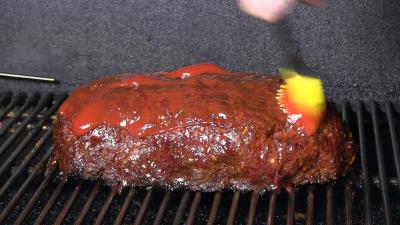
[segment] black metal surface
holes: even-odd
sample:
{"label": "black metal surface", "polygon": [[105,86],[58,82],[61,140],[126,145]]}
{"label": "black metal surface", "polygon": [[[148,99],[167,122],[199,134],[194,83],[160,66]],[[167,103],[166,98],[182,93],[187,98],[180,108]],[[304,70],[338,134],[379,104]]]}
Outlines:
{"label": "black metal surface", "polygon": [[344,120],[352,130],[360,149],[360,156],[356,163],[354,172],[347,177],[335,182],[328,184],[302,186],[295,189],[261,193],[243,193],[228,191],[211,193],[193,192],[181,190],[169,191],[154,187],[149,189],[131,188],[121,190],[104,186],[99,182],[92,182],[58,176],[58,172],[54,170],[44,176],[44,169],[52,150],[51,134],[53,114],[66,96],[47,94],[43,96],[37,94],[31,95],[22,94],[0,93],[0,106],[1,124],[10,124],[0,128],[3,134],[0,138],[0,218],[0,224],[171,224],[266,224],[270,225],[287,224],[400,224],[400,188],[398,140],[400,125],[400,115],[390,103],[379,105],[375,102],[365,104],[361,102],[353,106],[345,102],[338,105]]}

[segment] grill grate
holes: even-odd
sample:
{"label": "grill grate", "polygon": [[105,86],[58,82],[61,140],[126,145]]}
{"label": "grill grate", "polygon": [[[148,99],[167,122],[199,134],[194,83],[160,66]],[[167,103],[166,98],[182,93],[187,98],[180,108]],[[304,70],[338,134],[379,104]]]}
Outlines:
{"label": "grill grate", "polygon": [[181,190],[172,191],[155,188],[144,189],[130,188],[121,191],[103,185],[99,182],[84,181],[73,178],[64,179],[54,170],[44,175],[44,169],[52,151],[51,135],[52,129],[51,122],[54,118],[54,113],[67,95],[12,93],[0,93],[0,224],[155,224],[208,224],[268,224],[307,224],[347,224],[400,224],[400,161],[398,141],[398,132],[400,128],[400,116],[391,103],[382,104],[357,102],[354,106],[344,102],[336,105],[341,112],[343,119],[352,129],[359,143],[360,153],[355,172],[348,177],[330,184],[302,186],[287,192],[244,193],[229,191],[206,193]]}

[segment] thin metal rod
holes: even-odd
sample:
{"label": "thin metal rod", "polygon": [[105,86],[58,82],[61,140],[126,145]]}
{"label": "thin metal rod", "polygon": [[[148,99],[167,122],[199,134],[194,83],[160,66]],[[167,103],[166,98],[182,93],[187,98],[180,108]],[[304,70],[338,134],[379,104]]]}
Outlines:
{"label": "thin metal rod", "polygon": [[188,218],[186,224],[187,225],[193,225],[195,220],[201,198],[201,192],[197,191],[196,193],[190,209]]}
{"label": "thin metal rod", "polygon": [[94,223],[94,225],[100,225],[102,223],[103,219],[107,212],[117,192],[117,188],[115,186],[110,192],[107,197],[106,201],[105,201],[103,206]]}
{"label": "thin metal rod", "polygon": [[0,77],[13,78],[29,80],[39,81],[52,82],[56,82],[58,81],[54,78],[50,77],[37,76],[27,75],[16,74],[4,73],[0,73]]}
{"label": "thin metal rod", "polygon": [[[50,182],[55,169],[53,169],[44,179],[32,197],[27,204],[24,209],[19,215],[14,225],[18,225],[22,224],[27,216],[30,212],[43,192],[47,187]],[[23,193],[24,191],[26,189],[23,189]]]}
{"label": "thin metal rod", "polygon": [[167,207],[169,202],[170,201],[172,192],[171,191],[167,191],[165,194],[159,209],[155,219],[153,223],[153,225],[159,225],[161,224],[163,219],[166,212]]}
{"label": "thin metal rod", "polygon": [[345,217],[346,225],[351,225],[353,220],[352,213],[352,187],[349,181],[348,180],[345,184],[344,188],[345,190]]}
{"label": "thin metal rod", "polygon": [[267,220],[267,225],[272,225],[274,224],[275,212],[276,208],[276,204],[278,192],[276,189],[272,194],[270,198],[269,205]]}
{"label": "thin metal rod", "polygon": [[0,131],[0,137],[2,137],[14,123],[18,121],[18,120],[26,110],[38,100],[40,96],[38,93],[35,93],[35,94],[29,97],[25,102],[18,110],[14,116],[4,124]]}
{"label": "thin metal rod", "polygon": [[61,225],[63,222],[70,209],[75,201],[76,197],[77,197],[81,190],[81,183],[78,183],[74,190],[70,196],[68,200],[64,206],[62,210],[59,214],[55,222],[54,221],[54,225]]}
{"label": "thin metal rod", "polygon": [[139,211],[136,216],[133,224],[136,225],[140,225],[144,217],[144,215],[147,209],[152,197],[153,193],[153,189],[149,189],[147,193],[139,210]]}
{"label": "thin metal rod", "polygon": [[253,191],[251,199],[249,211],[247,219],[247,225],[253,225],[255,217],[257,206],[259,195],[259,193],[255,191]]}
{"label": "thin metal rod", "polygon": [[235,222],[236,218],[236,214],[239,200],[240,196],[240,192],[239,191],[235,191],[233,196],[231,205],[228,216],[227,225],[233,225]]}
{"label": "thin metal rod", "polygon": [[326,187],[326,225],[333,225],[333,203],[334,205],[333,198],[333,188],[331,184],[328,184]]}
{"label": "thin metal rod", "polygon": [[15,107],[20,104],[24,101],[26,97],[26,93],[24,92],[20,92],[22,93],[18,93],[15,97],[11,99],[11,101],[6,107],[0,114],[0,120],[4,119],[4,117],[6,117],[9,112],[10,111]]}
{"label": "thin metal rod", "polygon": [[213,225],[215,222],[219,207],[221,200],[222,195],[221,192],[216,192],[214,195],[213,201],[211,209],[209,218],[207,224],[208,225]]}
{"label": "thin metal rod", "polygon": [[287,220],[286,224],[289,225],[293,225],[294,221],[295,207],[295,196],[296,194],[294,189],[292,188],[290,188],[289,192],[289,196],[287,208]]}
{"label": "thin metal rod", "polygon": [[38,104],[30,114],[28,117],[23,120],[23,121],[11,136],[8,137],[5,142],[1,145],[0,150],[0,155],[5,151],[22,132],[26,130],[25,126],[26,127],[28,123],[32,121],[43,108],[48,104],[49,104],[53,96],[53,95],[49,93],[40,99]]}
{"label": "thin metal rod", "polygon": [[[6,206],[3,210],[0,215],[0,225],[9,213],[15,206],[19,200],[23,195],[25,192],[25,191],[31,184],[34,178],[37,174],[41,166],[39,165],[40,166],[36,166],[32,171],[30,175],[24,182],[15,195],[12,199]],[[44,159],[46,159],[50,156],[48,154],[47,158],[45,155]]]}
{"label": "thin metal rod", "polygon": [[177,212],[173,221],[173,225],[179,225],[181,221],[183,214],[186,208],[188,202],[190,198],[190,192],[186,190],[180,202]]}
{"label": "thin metal rod", "polygon": [[397,134],[395,127],[395,123],[394,119],[392,106],[390,102],[386,102],[385,109],[386,107],[386,112],[389,125],[390,132],[393,151],[395,164],[397,177],[398,180],[398,184],[400,184],[400,157],[398,141]]}
{"label": "thin metal rod", "polygon": [[6,104],[12,95],[12,92],[10,91],[8,91],[4,93],[1,93],[0,102],[0,107],[1,107]]}
{"label": "thin metal rod", "polygon": [[310,225],[314,224],[314,192],[315,186],[311,185],[307,187],[307,206],[306,221],[306,225]]}
{"label": "thin metal rod", "polygon": [[80,225],[83,221],[95,198],[99,191],[100,191],[101,183],[98,181],[92,191],[83,208],[80,212],[80,213],[77,219],[74,224],[76,225]]}
{"label": "thin metal rod", "polygon": [[384,163],[384,159],[383,157],[381,140],[379,127],[378,114],[377,104],[374,101],[372,104],[372,119],[374,131],[376,150],[378,162],[379,175],[381,182],[381,189],[380,187],[382,197],[383,199],[383,204],[385,219],[385,221],[387,225],[391,225],[392,223],[391,211],[390,206],[389,200],[388,187]]}
{"label": "thin metal rod", "polygon": [[[17,179],[19,175],[26,167],[35,154],[42,146],[45,141],[49,138],[51,133],[51,129],[44,134],[44,135],[35,145],[31,152],[27,154],[23,161],[22,161],[11,175],[3,185],[1,186],[0,191],[0,196],[4,195],[4,194],[15,180]],[[46,153],[45,158],[50,156],[51,150],[51,149]],[[37,166],[41,166],[46,162],[41,161],[41,163],[38,163]]]}
{"label": "thin metal rod", "polygon": [[120,210],[114,223],[114,225],[120,225],[125,216],[127,210],[130,204],[131,203],[135,193],[135,189],[134,188],[130,188],[128,193]]}
{"label": "thin metal rod", "polygon": [[[42,168],[42,167],[50,156],[51,154],[51,149],[50,149],[41,160],[34,168],[30,173],[30,174],[27,180],[35,178],[34,177],[34,176],[38,170]],[[16,177],[12,177],[12,179],[9,179],[6,183],[0,190],[0,197],[3,196],[9,187],[10,186],[9,182],[10,183],[14,182],[17,177],[15,176]]]}
{"label": "thin metal rod", "polygon": [[43,223],[43,221],[54,204],[61,193],[66,183],[66,179],[63,179],[59,184],[56,189],[53,193],[52,195],[45,206],[42,210],[35,222],[35,223],[33,224],[38,225]]}
{"label": "thin metal rod", "polygon": [[8,168],[11,164],[17,157],[19,154],[32,139],[37,134],[42,130],[42,127],[46,122],[51,115],[57,110],[59,105],[61,104],[62,100],[59,99],[59,100],[48,109],[41,119],[22,141],[7,159],[5,163],[0,167],[0,175],[2,175]]}
{"label": "thin metal rod", "polygon": [[365,224],[367,225],[371,225],[372,223],[372,212],[371,207],[370,190],[370,186],[368,170],[367,163],[366,146],[364,123],[363,125],[364,121],[362,107],[363,107],[361,101],[358,101],[356,105],[357,111],[356,109],[358,128],[359,136],[360,154],[361,164],[362,170],[364,191],[365,213]]}
{"label": "thin metal rod", "polygon": [[[4,186],[2,186],[2,189],[7,187],[6,186],[7,182],[10,181],[19,175],[27,165],[36,153],[39,150],[52,134],[52,128],[48,130],[47,130],[45,134],[37,141],[31,151],[26,155],[24,159],[18,166],[14,172],[13,172]],[[4,162],[0,168],[0,176],[4,175],[3,174],[8,168],[23,149],[25,146],[20,147],[20,145],[19,145],[13,153],[8,157],[6,162]],[[26,144],[28,144],[27,143],[23,142],[21,144],[25,143]],[[0,193],[2,192],[1,190]]]}

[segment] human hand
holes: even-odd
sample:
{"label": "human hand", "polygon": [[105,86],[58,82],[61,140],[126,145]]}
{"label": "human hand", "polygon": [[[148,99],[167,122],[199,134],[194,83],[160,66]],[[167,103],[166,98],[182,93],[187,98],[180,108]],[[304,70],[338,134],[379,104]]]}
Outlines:
{"label": "human hand", "polygon": [[[270,22],[277,22],[283,18],[283,17],[291,12],[298,0],[243,0],[238,0],[239,5],[242,10],[251,15]],[[325,0],[299,0],[300,1],[306,4],[316,6],[320,6],[324,4]]]}

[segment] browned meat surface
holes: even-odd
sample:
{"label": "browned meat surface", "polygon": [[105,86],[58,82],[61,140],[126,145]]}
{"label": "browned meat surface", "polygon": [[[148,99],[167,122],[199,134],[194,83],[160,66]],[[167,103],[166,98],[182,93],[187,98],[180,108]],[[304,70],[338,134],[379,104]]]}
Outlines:
{"label": "browned meat surface", "polygon": [[337,113],[329,109],[317,132],[312,135],[306,135],[295,123],[295,118],[284,113],[277,103],[276,96],[277,90],[282,82],[279,77],[248,74],[232,74],[211,66],[205,66],[196,71],[189,69],[187,75],[183,69],[172,73],[160,73],[147,76],[125,75],[107,77],[83,86],[74,91],[60,109],[54,128],[54,153],[51,159],[51,165],[58,163],[60,170],[67,174],[93,179],[101,179],[111,184],[142,186],[160,185],[172,188],[183,187],[195,190],[213,191],[228,188],[246,190],[257,190],[279,186],[326,182],[344,175],[354,160],[355,154],[350,132],[346,130]]}

